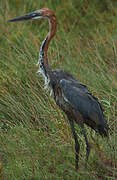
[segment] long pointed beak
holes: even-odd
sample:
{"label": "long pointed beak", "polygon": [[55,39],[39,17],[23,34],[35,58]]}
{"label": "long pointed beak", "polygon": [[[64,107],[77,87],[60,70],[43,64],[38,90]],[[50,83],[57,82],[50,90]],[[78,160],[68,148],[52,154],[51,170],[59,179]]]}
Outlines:
{"label": "long pointed beak", "polygon": [[40,15],[38,13],[34,12],[27,14],[23,16],[17,17],[6,21],[9,22],[13,22],[18,21],[29,20],[33,19],[40,18]]}

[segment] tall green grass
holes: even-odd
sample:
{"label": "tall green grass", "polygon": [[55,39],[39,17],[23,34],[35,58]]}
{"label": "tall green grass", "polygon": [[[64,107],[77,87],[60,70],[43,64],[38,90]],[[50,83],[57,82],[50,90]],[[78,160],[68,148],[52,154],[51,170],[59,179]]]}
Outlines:
{"label": "tall green grass", "polygon": [[[77,2],[74,0],[63,1],[61,0],[57,1],[51,0],[46,1],[32,0],[28,1],[18,0],[7,0],[0,3],[0,82],[0,175],[1,179],[15,180],[28,179],[84,179],[117,179],[117,172],[117,113],[117,37],[117,1],[102,1],[96,0],[92,1],[84,0]],[[50,45],[49,50],[49,63],[53,69],[64,69],[72,73],[76,79],[83,83],[88,85],[89,90],[99,99],[105,109],[105,113],[110,129],[110,134],[109,139],[103,139],[86,127],[87,132],[92,149],[89,159],[87,169],[84,169],[85,155],[85,142],[78,126],[76,125],[79,141],[81,146],[79,168],[77,172],[74,167],[75,161],[75,156],[74,143],[68,121],[64,114],[56,105],[52,97],[50,97],[48,92],[43,89],[44,85],[43,78],[36,74],[36,65],[38,58],[39,48],[48,30],[47,28],[48,22],[39,20],[17,23],[6,23],[6,20],[41,8],[46,7],[54,10],[56,14],[58,23],[57,33]]]}

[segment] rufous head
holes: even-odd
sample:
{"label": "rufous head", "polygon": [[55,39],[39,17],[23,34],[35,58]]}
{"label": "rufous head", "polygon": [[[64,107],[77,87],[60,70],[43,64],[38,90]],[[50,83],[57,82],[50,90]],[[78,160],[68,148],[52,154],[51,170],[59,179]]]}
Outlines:
{"label": "rufous head", "polygon": [[34,12],[27,14],[26,15],[14,18],[7,21],[8,22],[22,21],[25,20],[37,19],[44,18],[51,19],[55,20],[53,19],[57,20],[56,19],[55,15],[53,11],[47,8],[42,8],[42,9],[34,11]]}

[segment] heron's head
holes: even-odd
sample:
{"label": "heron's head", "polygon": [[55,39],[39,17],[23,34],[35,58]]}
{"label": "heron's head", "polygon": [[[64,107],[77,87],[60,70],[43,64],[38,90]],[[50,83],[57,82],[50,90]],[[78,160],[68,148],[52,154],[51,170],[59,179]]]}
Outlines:
{"label": "heron's head", "polygon": [[34,12],[26,14],[26,15],[14,18],[7,21],[8,22],[22,21],[25,20],[39,19],[44,18],[51,19],[55,18],[55,15],[53,11],[47,8],[42,8],[42,9],[34,11]]}

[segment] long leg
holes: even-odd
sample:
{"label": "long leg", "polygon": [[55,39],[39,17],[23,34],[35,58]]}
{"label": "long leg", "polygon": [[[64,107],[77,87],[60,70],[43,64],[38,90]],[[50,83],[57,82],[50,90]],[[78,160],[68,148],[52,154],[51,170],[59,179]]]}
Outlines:
{"label": "long leg", "polygon": [[87,162],[89,157],[90,151],[90,144],[89,144],[87,136],[84,128],[84,124],[81,125],[82,131],[82,132],[84,136],[86,143],[86,155],[85,168],[87,167]]}
{"label": "long leg", "polygon": [[79,153],[80,147],[77,137],[77,134],[76,134],[73,120],[69,120],[72,131],[75,142],[76,158],[75,163],[75,168],[78,169]]}

